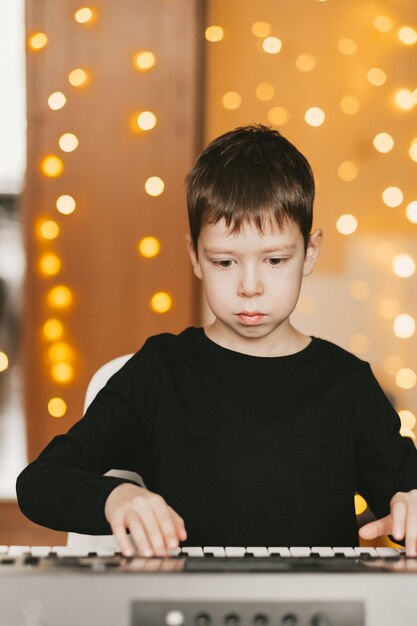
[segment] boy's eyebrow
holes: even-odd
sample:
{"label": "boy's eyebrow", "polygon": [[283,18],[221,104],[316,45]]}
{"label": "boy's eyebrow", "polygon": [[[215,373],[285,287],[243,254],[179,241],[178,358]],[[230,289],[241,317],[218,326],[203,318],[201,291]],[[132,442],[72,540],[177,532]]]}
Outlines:
{"label": "boy's eyebrow", "polygon": [[[266,254],[271,253],[282,251],[293,251],[296,247],[296,243],[292,244],[280,244],[276,246],[269,248],[259,250],[262,254]],[[231,254],[237,252],[234,250],[225,248],[205,247],[204,246],[203,251],[206,254]]]}

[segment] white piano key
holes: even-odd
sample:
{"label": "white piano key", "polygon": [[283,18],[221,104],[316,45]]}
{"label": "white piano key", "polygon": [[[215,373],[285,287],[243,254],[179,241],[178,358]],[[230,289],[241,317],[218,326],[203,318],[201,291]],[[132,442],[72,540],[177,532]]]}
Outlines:
{"label": "white piano key", "polygon": [[228,557],[242,557],[245,555],[246,549],[245,547],[230,546],[226,546],[228,547],[225,547],[225,555]]}
{"label": "white piano key", "polygon": [[8,552],[8,556],[12,556],[14,557],[21,556],[24,554],[30,554],[30,548],[29,546],[17,545],[12,545],[11,547],[10,545]]}
{"label": "white piano key", "polygon": [[177,556],[181,554],[181,548],[179,547],[175,548],[172,548],[168,549],[168,552],[169,556],[173,557]]}
{"label": "white piano key", "polygon": [[334,557],[334,553],[332,548],[330,547],[311,547],[311,552],[317,553],[321,557],[326,558],[330,557]]}
{"label": "white piano key", "polygon": [[291,555],[290,551],[288,547],[269,547],[268,550],[269,554],[272,555],[277,554],[282,557],[291,557]]}
{"label": "white piano key", "polygon": [[354,549],[355,553],[359,556],[362,554],[368,554],[375,557],[378,556],[378,555],[375,548],[373,547],[355,547]]}
{"label": "white piano key", "polygon": [[[116,548],[108,547],[99,547],[94,550],[97,554],[98,556],[107,557],[114,556],[117,550]],[[86,549],[87,554],[93,550],[87,549]],[[73,554],[75,555],[73,556],[85,556],[83,555]]]}
{"label": "white piano key", "polygon": [[336,554],[342,554],[346,557],[351,558],[356,558],[357,556],[356,552],[355,551],[352,547],[333,547],[333,552]]}
{"label": "white piano key", "polygon": [[52,548],[51,546],[31,546],[30,549],[30,554],[33,556],[37,556],[42,557],[46,556],[51,552]]}
{"label": "white piano key", "polygon": [[290,547],[290,552],[292,557],[307,557],[309,556],[311,551],[309,547]]}
{"label": "white piano key", "polygon": [[203,557],[204,555],[203,549],[200,547],[195,547],[192,546],[188,547],[182,547],[181,550],[181,554],[183,554],[187,555],[191,557]]}
{"label": "white piano key", "polygon": [[211,554],[215,557],[224,557],[225,555],[225,551],[223,547],[215,546],[205,546],[203,549],[204,554]]}
{"label": "white piano key", "polygon": [[9,546],[5,545],[0,545],[0,555],[6,555],[8,554]]}
{"label": "white piano key", "polygon": [[378,555],[379,556],[383,558],[386,557],[391,557],[395,556],[395,557],[400,555],[400,551],[392,547],[376,547],[375,549]]}
{"label": "white piano key", "polygon": [[265,547],[260,547],[254,546],[256,547],[248,547],[246,548],[246,552],[247,554],[251,554],[255,557],[269,557],[270,555],[267,548]]}
{"label": "white piano key", "polygon": [[72,556],[71,551],[73,548],[69,546],[52,546],[52,550],[51,551],[59,556],[63,557],[64,556]]}

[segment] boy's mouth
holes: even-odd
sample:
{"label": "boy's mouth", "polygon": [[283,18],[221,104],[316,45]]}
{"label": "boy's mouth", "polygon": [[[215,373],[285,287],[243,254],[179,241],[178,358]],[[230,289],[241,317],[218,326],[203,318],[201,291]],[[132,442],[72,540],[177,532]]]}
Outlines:
{"label": "boy's mouth", "polygon": [[265,317],[265,314],[258,312],[242,312],[237,314],[237,316],[242,324],[250,326],[251,325],[256,325],[262,322]]}

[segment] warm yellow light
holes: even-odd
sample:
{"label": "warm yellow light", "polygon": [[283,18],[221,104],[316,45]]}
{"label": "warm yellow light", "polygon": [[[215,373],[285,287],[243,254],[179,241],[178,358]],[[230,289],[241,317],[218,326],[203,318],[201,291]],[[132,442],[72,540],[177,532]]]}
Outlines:
{"label": "warm yellow light", "polygon": [[51,371],[51,375],[54,381],[65,384],[71,382],[74,376],[74,372],[73,367],[69,364],[64,362],[60,362],[52,366]]}
{"label": "warm yellow light", "polygon": [[397,372],[396,377],[396,382],[397,386],[403,389],[410,389],[414,387],[416,383],[417,379],[416,373],[412,369],[408,368],[402,368]]}
{"label": "warm yellow light", "polygon": [[40,234],[44,239],[51,240],[55,239],[59,234],[59,226],[55,221],[51,220],[44,220],[40,225],[39,230]]}
{"label": "warm yellow light", "polygon": [[349,235],[355,232],[358,226],[358,221],[354,215],[348,214],[344,214],[337,219],[336,226],[338,232],[344,235]]}
{"label": "warm yellow light", "polygon": [[56,275],[60,270],[62,264],[58,256],[52,253],[43,255],[40,259],[39,266],[40,272],[45,275],[49,276]]}
{"label": "warm yellow light", "polygon": [[9,361],[8,357],[6,353],[2,351],[0,351],[0,372],[1,372],[5,371],[8,367]]}
{"label": "warm yellow light", "polygon": [[402,358],[398,355],[391,355],[386,357],[384,361],[384,369],[390,374],[395,376],[400,369],[404,366],[404,362]]}
{"label": "warm yellow light", "polygon": [[54,155],[48,155],[43,158],[40,164],[40,168],[43,174],[46,176],[53,178],[57,177],[61,175],[64,169],[64,164],[62,160],[58,156]]}
{"label": "warm yellow light", "polygon": [[411,315],[407,314],[400,314],[394,319],[393,326],[393,331],[395,335],[400,338],[408,338],[412,336],[415,332],[415,320]]}
{"label": "warm yellow light", "polygon": [[415,29],[409,26],[404,26],[399,30],[398,35],[399,38],[401,42],[407,45],[412,45],[416,43],[417,41],[417,33]]}
{"label": "warm yellow light", "polygon": [[368,71],[367,76],[367,78],[369,83],[375,86],[381,86],[385,83],[387,78],[386,74],[382,69],[378,68],[372,68]]}
{"label": "warm yellow light", "polygon": [[68,215],[74,212],[76,207],[76,203],[73,197],[69,195],[62,195],[57,198],[56,205],[57,210],[62,214]]}
{"label": "warm yellow light", "polygon": [[51,289],[48,293],[47,300],[49,305],[53,308],[61,309],[68,308],[72,304],[73,298],[72,294],[69,288],[63,285],[58,285]]}
{"label": "warm yellow light", "polygon": [[343,54],[348,55],[352,55],[356,53],[358,47],[356,42],[351,39],[347,38],[343,38],[338,41],[337,47],[339,51]]}
{"label": "warm yellow light", "polygon": [[356,114],[360,107],[360,101],[354,96],[348,95],[343,97],[340,103],[340,108],[345,114],[352,115]]}
{"label": "warm yellow light", "polygon": [[59,147],[65,152],[71,152],[77,149],[79,143],[78,139],[74,134],[70,133],[64,133],[59,139]]}
{"label": "warm yellow light", "polygon": [[268,112],[267,116],[270,123],[277,126],[283,125],[287,123],[289,118],[289,114],[288,110],[284,107],[280,106],[276,106],[271,108]]}
{"label": "warm yellow light", "polygon": [[345,161],[338,166],[337,172],[340,179],[346,182],[350,182],[356,178],[358,174],[358,169],[355,163],[349,161]]}
{"label": "warm yellow light", "polygon": [[64,416],[67,410],[67,406],[65,402],[62,398],[58,397],[54,397],[49,400],[48,405],[48,410],[49,414],[53,417],[59,418]]}
{"label": "warm yellow light", "polygon": [[55,319],[50,319],[45,322],[43,328],[43,332],[46,338],[47,339],[53,341],[58,339],[62,336],[63,332],[63,325],[59,320]]}
{"label": "warm yellow light", "polygon": [[260,38],[264,38],[268,36],[269,35],[271,31],[271,27],[269,23],[259,21],[252,24],[251,31],[253,35]]}
{"label": "warm yellow light", "polygon": [[87,74],[84,70],[80,68],[77,68],[72,71],[68,74],[68,79],[71,85],[77,87],[81,86],[86,83],[87,79]]}
{"label": "warm yellow light", "polygon": [[77,10],[74,15],[75,21],[81,24],[83,24],[87,23],[91,21],[93,17],[93,11],[88,7],[84,7]]}
{"label": "warm yellow light", "polygon": [[388,187],[383,191],[382,196],[383,201],[387,206],[392,208],[398,206],[402,203],[404,198],[403,193],[398,187]]}
{"label": "warm yellow light", "polygon": [[411,276],[415,273],[416,267],[415,262],[411,256],[407,254],[399,254],[394,257],[392,264],[392,268],[395,274],[399,277],[407,278]]}
{"label": "warm yellow light", "polygon": [[362,280],[358,280],[353,283],[350,288],[350,292],[353,298],[357,300],[364,300],[369,297],[370,293],[370,287],[368,283]]}
{"label": "warm yellow light", "polygon": [[150,302],[150,305],[153,311],[157,313],[164,313],[171,309],[172,305],[172,298],[168,293],[164,292],[158,292],[153,295]]}
{"label": "warm yellow light", "polygon": [[262,46],[263,50],[269,54],[275,54],[279,53],[282,48],[282,43],[280,39],[276,37],[270,36],[269,36],[264,39]]}
{"label": "warm yellow light", "polygon": [[296,309],[298,313],[304,316],[309,316],[313,315],[316,309],[316,303],[312,297],[306,296],[301,296],[298,301]]}
{"label": "warm yellow light", "polygon": [[356,334],[351,337],[349,344],[350,349],[353,353],[358,354],[362,354],[368,351],[370,344],[370,340],[366,335],[360,334]]}
{"label": "warm yellow light", "polygon": [[275,89],[273,85],[265,82],[266,83],[261,83],[257,86],[256,91],[256,95],[259,100],[264,101],[269,101],[273,99],[275,94]]}
{"label": "warm yellow light", "polygon": [[137,124],[140,129],[147,131],[153,129],[156,125],[156,116],[152,112],[148,111],[143,111],[138,115],[137,120]]}
{"label": "warm yellow light", "polygon": [[412,91],[406,88],[403,88],[398,90],[395,94],[394,98],[396,103],[398,107],[404,110],[409,110],[413,108],[415,104],[414,96]]}
{"label": "warm yellow light", "polygon": [[416,418],[414,414],[410,411],[405,409],[399,411],[399,416],[401,420],[401,423],[402,427],[412,430],[415,427],[416,423]]}
{"label": "warm yellow light", "polygon": [[402,437],[408,437],[414,440],[416,439],[414,432],[413,432],[409,429],[402,427],[400,429],[400,433]]}
{"label": "warm yellow light", "polygon": [[145,183],[145,190],[148,195],[155,197],[160,195],[163,193],[165,185],[162,179],[156,176],[152,176],[147,179]]}
{"label": "warm yellow light", "polygon": [[241,97],[239,93],[234,91],[229,91],[224,94],[222,100],[223,107],[229,110],[234,110],[240,107],[241,103]]}
{"label": "warm yellow light", "polygon": [[295,62],[296,68],[301,71],[308,72],[314,69],[316,65],[316,60],[312,55],[304,53],[298,56]]}
{"label": "warm yellow light", "polygon": [[417,139],[414,139],[411,144],[409,150],[409,155],[412,160],[416,162],[417,162]]}
{"label": "warm yellow light", "polygon": [[48,98],[48,103],[49,107],[53,110],[58,110],[62,108],[63,108],[66,103],[66,97],[62,92],[56,91],[58,92],[53,92]]}
{"label": "warm yellow light", "polygon": [[406,216],[408,220],[412,223],[417,223],[417,201],[412,201],[407,205],[406,210]]}
{"label": "warm yellow light", "polygon": [[360,515],[366,510],[368,505],[367,504],[366,500],[360,495],[359,494],[355,494],[354,498],[355,512],[356,515]]}
{"label": "warm yellow light", "polygon": [[224,31],[222,27],[214,25],[207,27],[205,31],[205,37],[207,41],[212,42],[218,42],[222,40],[224,36]]}
{"label": "warm yellow light", "polygon": [[160,243],[157,238],[152,236],[148,236],[141,239],[138,245],[138,249],[140,254],[145,257],[151,258],[157,255],[160,251]]}
{"label": "warm yellow light", "polygon": [[69,361],[73,358],[73,350],[70,345],[64,342],[57,342],[50,346],[48,353],[50,360],[55,363]]}
{"label": "warm yellow light", "polygon": [[379,312],[381,316],[385,319],[393,319],[399,313],[400,309],[400,303],[396,300],[392,298],[386,298],[381,301],[379,307]]}
{"label": "warm yellow light", "polygon": [[151,69],[155,65],[156,61],[155,55],[149,51],[142,51],[135,54],[134,63],[137,69],[141,71],[145,71]]}
{"label": "warm yellow light", "polygon": [[29,38],[28,43],[29,47],[34,51],[37,51],[45,47],[48,42],[48,38],[46,34],[41,32],[39,32],[34,34]]}
{"label": "warm yellow light", "polygon": [[375,18],[373,23],[376,30],[380,32],[387,32],[391,29],[393,24],[391,19],[386,16],[380,15]]}
{"label": "warm yellow light", "polygon": [[390,262],[395,254],[395,246],[390,242],[386,241],[378,244],[376,248],[376,255],[378,259],[383,262]]}
{"label": "warm yellow light", "polygon": [[306,112],[304,118],[307,124],[311,126],[316,127],[322,125],[325,119],[325,113],[321,108],[317,107],[310,107]]}
{"label": "warm yellow light", "polygon": [[394,144],[394,140],[390,134],[383,132],[376,135],[373,140],[373,144],[376,150],[382,153],[386,153],[393,149]]}

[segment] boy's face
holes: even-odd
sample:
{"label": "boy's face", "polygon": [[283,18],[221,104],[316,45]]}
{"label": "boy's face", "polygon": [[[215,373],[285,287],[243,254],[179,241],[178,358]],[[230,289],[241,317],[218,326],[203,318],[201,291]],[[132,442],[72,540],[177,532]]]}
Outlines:
{"label": "boy's face", "polygon": [[295,330],[290,326],[289,317],[297,303],[303,278],[313,270],[320,249],[322,234],[318,229],[312,234],[306,252],[303,237],[298,226],[290,221],[281,228],[274,222],[266,219],[262,233],[251,223],[243,224],[240,233],[233,234],[226,228],[225,220],[212,225],[206,225],[202,228],[198,242],[198,260],[190,244],[190,255],[196,276],[203,281],[208,304],[216,319],[212,327],[211,336],[217,338],[222,345],[244,353],[251,353],[254,340],[259,340],[266,353],[290,340]]}

